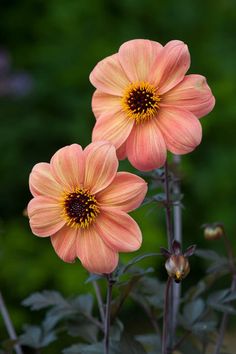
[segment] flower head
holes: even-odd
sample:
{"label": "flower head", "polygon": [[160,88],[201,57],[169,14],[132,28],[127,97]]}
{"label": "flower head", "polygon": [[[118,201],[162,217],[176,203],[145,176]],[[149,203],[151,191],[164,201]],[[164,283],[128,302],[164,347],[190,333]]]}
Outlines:
{"label": "flower head", "polygon": [[163,47],[160,43],[148,40],[137,39],[129,41],[123,44],[117,53],[106,58],[98,63],[90,74],[90,81],[97,89],[93,96],[92,105],[93,111],[97,120],[93,132],[93,141],[104,140],[112,141],[116,148],[119,159],[128,158],[132,165],[138,169],[145,171],[160,167],[165,163],[167,150],[177,154],[185,154],[194,150],[201,140],[202,134],[201,124],[198,119],[211,111],[216,103],[203,75],[185,75],[190,65],[190,56],[187,46],[182,42],[177,40],[171,41]]}
{"label": "flower head", "polygon": [[78,257],[85,268],[94,273],[111,273],[118,264],[118,252],[128,252],[137,250],[140,246],[142,239],[141,232],[137,224],[127,213],[140,205],[144,198],[147,190],[146,182],[141,178],[128,172],[117,172],[118,162],[114,146],[107,142],[96,142],[89,145],[83,150],[80,145],[75,144],[61,148],[53,156],[50,163],[40,163],[35,165],[30,175],[29,185],[34,198],[28,203],[28,214],[32,231],[36,235],[42,237],[50,236],[53,247],[60,258],[66,262],[72,262]]}
{"label": "flower head", "polygon": [[174,240],[172,243],[170,251],[164,248],[161,248],[161,252],[167,259],[165,263],[165,267],[169,276],[170,277],[174,279],[176,283],[180,282],[188,275],[190,271],[190,267],[189,263],[188,258],[194,254],[197,245],[193,245],[187,248],[187,250],[183,253],[182,253],[180,244],[178,241]]}

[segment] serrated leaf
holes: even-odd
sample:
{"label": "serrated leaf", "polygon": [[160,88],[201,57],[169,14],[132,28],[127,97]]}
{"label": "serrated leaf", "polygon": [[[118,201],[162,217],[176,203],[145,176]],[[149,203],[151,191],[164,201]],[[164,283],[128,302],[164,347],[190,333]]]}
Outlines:
{"label": "serrated leaf", "polygon": [[67,324],[68,334],[74,337],[79,337],[92,344],[93,343],[97,342],[98,329],[97,326],[88,321],[87,321],[83,318],[79,319],[81,320],[73,321],[69,321]]}
{"label": "serrated leaf", "polygon": [[213,304],[215,303],[211,304],[209,304],[211,307],[218,311],[233,315],[236,315],[236,310],[233,306],[220,304],[218,303]]}
{"label": "serrated leaf", "polygon": [[196,333],[204,333],[213,332],[216,328],[217,323],[214,321],[202,321],[204,322],[199,322],[195,323],[192,327],[192,331]]}
{"label": "serrated leaf", "polygon": [[222,289],[224,290],[215,291],[214,293],[210,294],[207,300],[208,304],[210,305],[218,303],[223,303],[223,302],[227,295],[229,295],[230,290],[228,289]]}
{"label": "serrated leaf", "polygon": [[69,302],[72,308],[76,309],[75,310],[85,314],[91,314],[94,300],[92,295],[90,294],[85,294],[78,296],[70,300]]}
{"label": "serrated leaf", "polygon": [[24,300],[23,299],[22,305],[27,306],[28,306],[33,310],[38,310],[51,306],[59,305],[63,305],[67,302],[65,300],[59,292],[45,290],[41,292],[37,292],[32,294]]}
{"label": "serrated leaf", "polygon": [[28,346],[36,349],[41,347],[42,337],[42,330],[39,326],[35,326],[25,325],[24,328],[25,332],[21,335],[19,336],[19,340],[20,344]]}
{"label": "serrated leaf", "polygon": [[99,354],[103,353],[103,344],[101,343],[97,343],[95,344],[89,345],[79,344],[75,344],[70,347],[63,350],[63,354]]}
{"label": "serrated leaf", "polygon": [[142,344],[144,348],[148,354],[155,354],[161,352],[161,337],[156,334],[146,334],[144,335],[139,335],[135,336],[135,339]]}
{"label": "serrated leaf", "polygon": [[116,341],[120,341],[124,328],[124,326],[122,322],[117,318],[116,318],[110,329],[110,336],[112,339],[112,340]]}
{"label": "serrated leaf", "polygon": [[90,274],[88,278],[85,280],[85,284],[89,283],[90,282],[96,281],[102,279],[104,279],[104,276],[102,275],[94,274]]}
{"label": "serrated leaf", "polygon": [[151,252],[153,253],[148,253],[141,255],[135,257],[125,265],[120,267],[118,276],[122,275],[123,273],[127,272],[128,269],[137,263],[146,258],[156,256],[161,256],[161,253],[155,253]]}
{"label": "serrated leaf", "polygon": [[183,316],[186,322],[187,323],[192,324],[200,317],[203,312],[205,308],[205,305],[203,300],[200,298],[188,303],[184,306],[183,312]]}
{"label": "serrated leaf", "polygon": [[197,255],[199,257],[203,258],[207,260],[219,262],[224,262],[228,260],[224,257],[220,255],[214,251],[212,250],[198,249],[195,251],[195,255]]}

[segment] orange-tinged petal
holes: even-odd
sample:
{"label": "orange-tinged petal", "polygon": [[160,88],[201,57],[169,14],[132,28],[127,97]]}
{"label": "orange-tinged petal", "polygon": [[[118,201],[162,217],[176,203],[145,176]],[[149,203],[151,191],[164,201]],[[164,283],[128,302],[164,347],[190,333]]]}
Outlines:
{"label": "orange-tinged petal", "polygon": [[116,176],[110,185],[105,189],[97,194],[97,201],[103,206],[111,207],[115,207],[126,212],[131,211],[139,207],[143,200],[147,192],[147,183],[141,178],[133,174],[126,172],[118,172]]}
{"label": "orange-tinged petal", "polygon": [[95,142],[88,145],[84,151],[85,164],[84,188],[89,189],[92,194],[96,193],[105,188],[110,184],[115,177],[118,167],[118,161],[115,148],[111,143],[102,141],[100,142]]}
{"label": "orange-tinged petal", "polygon": [[65,190],[69,191],[74,189],[78,187],[83,184],[84,172],[84,161],[83,152],[81,146],[77,144],[71,144],[73,145],[66,146],[57,151],[53,156],[51,160],[51,169],[53,177],[63,186]]}
{"label": "orange-tinged petal", "polygon": [[157,125],[157,118],[154,118],[144,123],[135,125],[132,131],[127,140],[126,145],[126,152],[129,160],[132,165],[136,168],[142,171],[148,171],[153,169],[158,168],[164,165],[166,158],[166,145],[162,134],[159,129]]}
{"label": "orange-tinged petal", "polygon": [[190,56],[187,45],[182,42],[177,40],[174,40],[167,43],[161,53],[157,58],[153,65],[152,69],[150,71],[149,79],[151,83],[158,87],[158,93],[162,94],[166,92],[171,89],[183,80],[185,74],[189,68],[190,64]]}
{"label": "orange-tinged petal", "polygon": [[115,112],[110,111],[100,116],[95,125],[92,134],[92,141],[108,141],[112,143],[118,149],[125,141],[129,135],[131,131],[134,124],[134,120],[128,118],[124,112],[120,111],[113,111]]}
{"label": "orange-tinged petal", "polygon": [[209,113],[213,108],[215,104],[215,99],[208,85],[205,77],[200,75],[187,75],[179,84],[169,91],[163,96],[162,105],[176,106],[189,111],[199,118]]}
{"label": "orange-tinged petal", "polygon": [[139,227],[135,221],[129,215],[122,211],[110,208],[103,208],[101,213],[95,226],[97,231],[101,236],[104,242],[112,249],[117,252],[129,252],[134,251],[140,248],[142,241],[142,235]]}
{"label": "orange-tinged petal", "polygon": [[64,226],[65,222],[61,216],[61,208],[60,204],[56,203],[54,199],[44,196],[37,196],[30,201],[27,209],[28,215],[30,219],[30,225],[33,233],[38,236],[45,237],[50,236],[54,234]]}
{"label": "orange-tinged petal", "polygon": [[200,144],[202,136],[202,130],[201,125],[199,121],[191,112],[175,107],[162,107],[159,113],[158,120],[158,124],[163,134],[168,150],[176,154],[185,154],[190,152],[196,148]]}
{"label": "orange-tinged petal", "polygon": [[126,147],[126,142],[124,142],[116,151],[117,157],[119,160],[123,160],[127,158]]}
{"label": "orange-tinged petal", "polygon": [[114,109],[120,110],[121,103],[120,105],[121,97],[112,95],[96,90],[93,95],[92,100],[92,109],[94,114],[97,120],[99,118],[101,114],[111,111],[111,110],[114,111]]}
{"label": "orange-tinged petal", "polygon": [[58,184],[54,178],[53,178],[51,173],[50,164],[46,163],[37,163],[33,168],[29,178],[29,184],[30,190],[33,196],[43,195],[48,196],[49,196],[56,199],[60,198],[62,192],[62,188],[60,184]]}
{"label": "orange-tinged petal", "polygon": [[131,82],[146,81],[151,67],[158,54],[159,54],[163,47],[160,43],[148,40],[142,39],[131,40],[126,42],[122,44],[118,52],[119,60],[127,76]]}
{"label": "orange-tinged petal", "polygon": [[84,267],[90,272],[98,274],[104,274],[102,273],[108,274],[112,272],[117,267],[118,261],[118,253],[109,248],[102,239],[96,230],[96,229],[93,225],[87,229],[82,229],[80,235],[77,239],[77,255],[81,262]]}
{"label": "orange-tinged petal", "polygon": [[104,59],[98,63],[92,71],[89,77],[91,83],[99,90],[108,94],[122,96],[123,91],[129,83],[128,79],[118,59],[118,55],[114,54]]}
{"label": "orange-tinged petal", "polygon": [[79,237],[80,230],[66,226],[64,226],[64,227],[51,237],[51,242],[55,251],[60,258],[64,261],[70,263],[74,262],[77,257],[76,250],[77,237]]}

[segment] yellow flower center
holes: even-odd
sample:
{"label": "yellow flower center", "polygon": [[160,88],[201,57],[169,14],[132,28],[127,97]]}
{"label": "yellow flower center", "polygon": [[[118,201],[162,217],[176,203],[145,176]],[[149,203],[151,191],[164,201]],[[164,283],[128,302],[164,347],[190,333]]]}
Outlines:
{"label": "yellow flower center", "polygon": [[72,192],[66,192],[63,197],[62,204],[63,209],[62,213],[62,217],[66,220],[67,225],[71,227],[82,228],[87,228],[91,223],[95,221],[96,217],[99,213],[99,207],[94,195],[90,194],[88,190],[77,188]]}
{"label": "yellow flower center", "polygon": [[142,123],[147,121],[155,116],[159,108],[159,103],[161,99],[157,92],[157,88],[150,84],[146,82],[139,82],[135,83],[131,83],[125,91],[121,101],[123,109],[130,118],[135,120],[136,123]]}

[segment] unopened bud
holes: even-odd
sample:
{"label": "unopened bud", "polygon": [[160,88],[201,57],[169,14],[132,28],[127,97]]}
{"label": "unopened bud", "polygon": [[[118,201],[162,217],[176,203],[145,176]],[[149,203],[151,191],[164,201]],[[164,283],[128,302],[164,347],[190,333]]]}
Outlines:
{"label": "unopened bud", "polygon": [[174,279],[176,283],[178,283],[182,281],[189,273],[190,272],[190,268],[188,258],[187,259],[184,255],[180,254],[181,255],[172,255],[167,259],[165,263],[165,267],[169,276]]}
{"label": "unopened bud", "polygon": [[224,229],[222,224],[208,224],[203,226],[204,228],[204,235],[205,239],[209,240],[213,240],[220,239],[224,234]]}

